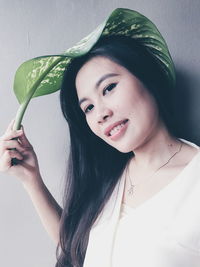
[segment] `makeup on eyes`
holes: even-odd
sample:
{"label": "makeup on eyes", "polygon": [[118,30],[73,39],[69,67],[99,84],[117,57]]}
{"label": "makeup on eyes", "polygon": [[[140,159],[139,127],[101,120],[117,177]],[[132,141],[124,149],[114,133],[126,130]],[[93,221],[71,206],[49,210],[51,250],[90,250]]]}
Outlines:
{"label": "makeup on eyes", "polygon": [[116,87],[117,83],[111,83],[103,89],[103,95],[105,95],[106,90],[111,89],[111,90]]}
{"label": "makeup on eyes", "polygon": [[[111,92],[117,85],[117,83],[115,82],[111,82],[113,83],[110,83],[103,88],[103,93],[102,91],[103,96],[107,95],[108,94],[110,93],[106,93],[105,95],[105,93],[108,89],[108,92]],[[91,104],[87,106],[85,106],[87,107],[83,109],[83,111],[86,115],[88,113],[87,109],[91,106]]]}
{"label": "makeup on eyes", "polygon": [[[119,74],[113,73],[108,73],[104,75],[96,82],[94,89],[95,89],[97,90],[103,82],[107,79],[112,77],[119,76]],[[89,99],[85,97],[83,99],[82,97],[79,101],[79,106],[81,106],[81,104],[87,100]]]}

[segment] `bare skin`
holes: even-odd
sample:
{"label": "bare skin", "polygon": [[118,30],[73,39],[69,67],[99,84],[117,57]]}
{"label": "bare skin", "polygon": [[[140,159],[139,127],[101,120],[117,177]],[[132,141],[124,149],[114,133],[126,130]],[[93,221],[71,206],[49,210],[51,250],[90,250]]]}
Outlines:
{"label": "bare skin", "polygon": [[[22,127],[21,131],[13,131],[14,119],[9,125],[7,129],[4,134],[0,138],[0,172],[1,172],[17,177],[21,182],[25,189],[29,195],[42,222],[46,230],[57,245],[59,241],[59,223],[62,210],[61,208],[50,193],[44,183],[40,174],[40,172],[37,157],[32,146],[28,140]],[[12,166],[11,163],[12,158],[16,158],[20,160],[18,164]],[[11,139],[17,137],[17,140],[11,140]],[[14,147],[17,150],[9,150]]]}
{"label": "bare skin", "polygon": [[[123,202],[132,207],[136,207],[147,200],[158,192],[174,179],[198,152],[196,148],[183,144],[181,151],[163,168],[151,179],[148,180],[149,173],[152,173],[167,161],[178,149],[180,145],[180,141],[169,134],[166,128],[160,119],[157,107],[153,98],[148,92],[141,82],[124,68],[108,59],[100,57],[98,57],[89,61],[82,67],[78,73],[76,81],[77,92],[79,99],[85,99],[80,106],[83,111],[87,110],[86,120],[91,130],[98,136],[110,145],[124,153],[133,151],[135,156],[130,162],[129,169],[131,178],[134,184],[139,184],[135,187],[134,198],[130,198],[127,193],[129,186],[129,182],[127,178],[124,190]],[[13,131],[14,120],[9,125],[5,133],[0,138],[0,171],[15,176],[20,180],[31,199],[46,230],[57,245],[59,241],[59,227],[62,210],[48,190],[43,181],[40,172],[37,157],[32,146],[26,137],[23,127],[21,131]],[[111,124],[125,119],[128,119],[128,127],[125,135],[121,138],[117,140],[112,140],[109,136],[105,134],[105,129]],[[12,158],[16,158],[20,160],[19,164],[12,166],[11,163]],[[12,148],[16,148],[16,150],[9,150]],[[17,137],[17,141],[12,139]],[[98,90],[95,90],[95,84]]]}
{"label": "bare skin", "polygon": [[[180,148],[180,142],[178,138],[171,136],[160,117],[156,103],[153,97],[141,82],[131,73],[126,69],[106,57],[99,56],[88,61],[79,71],[76,78],[76,87],[81,109],[85,112],[87,122],[92,131],[110,145],[122,152],[133,152],[135,156],[130,162],[129,172],[133,184],[138,184],[134,189],[134,197],[130,198],[127,192],[130,186],[129,181],[126,176],[126,183],[124,193],[123,202],[132,207],[136,207],[137,205],[141,204],[165,187],[169,182],[173,180],[198,152],[196,148],[184,143],[180,152],[174,156],[167,165],[162,168],[154,175],[152,179],[148,179],[150,175],[156,171],[161,166],[166,163],[171,156]],[[128,127],[124,134],[119,138],[115,140],[104,134],[104,130],[111,124],[128,118]],[[102,77],[104,81],[99,84],[98,81],[102,81]],[[82,99],[85,99],[83,103]]]}
{"label": "bare skin", "polygon": [[[135,185],[133,191],[133,195],[129,195],[128,191],[130,188],[130,181],[127,173],[127,175],[125,184],[124,189],[122,202],[131,207],[132,208],[136,208],[144,203],[150,199],[155,195],[161,191],[177,177],[190,162],[196,155],[200,151],[195,148],[185,143],[181,142],[182,146],[181,151],[174,156],[169,163],[159,170],[158,172],[154,173],[157,168],[142,168],[138,167],[134,157],[130,162],[128,167],[129,171],[129,175],[133,184]],[[171,155],[172,155],[179,150],[180,144],[171,147]],[[167,162],[167,157],[165,161]]]}

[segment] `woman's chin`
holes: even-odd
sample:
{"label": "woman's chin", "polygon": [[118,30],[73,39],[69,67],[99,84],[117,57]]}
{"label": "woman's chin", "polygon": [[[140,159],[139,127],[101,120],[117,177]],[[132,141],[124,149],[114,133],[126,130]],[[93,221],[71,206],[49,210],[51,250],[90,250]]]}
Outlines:
{"label": "woman's chin", "polygon": [[125,146],[121,147],[123,146],[119,147],[118,147],[112,146],[115,147],[119,152],[124,153],[128,153],[133,151],[132,148],[133,147],[127,146],[128,147]]}

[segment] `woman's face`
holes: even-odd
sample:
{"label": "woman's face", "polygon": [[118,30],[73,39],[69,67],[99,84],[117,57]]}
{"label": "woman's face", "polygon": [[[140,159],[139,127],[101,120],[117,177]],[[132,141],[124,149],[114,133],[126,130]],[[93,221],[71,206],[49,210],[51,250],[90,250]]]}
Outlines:
{"label": "woman's face", "polygon": [[86,117],[86,120],[93,133],[118,150],[125,153],[132,151],[147,141],[154,132],[158,126],[159,118],[157,106],[154,99],[140,81],[126,69],[106,57],[99,56],[91,59],[82,66],[76,77],[76,88],[80,106]]}

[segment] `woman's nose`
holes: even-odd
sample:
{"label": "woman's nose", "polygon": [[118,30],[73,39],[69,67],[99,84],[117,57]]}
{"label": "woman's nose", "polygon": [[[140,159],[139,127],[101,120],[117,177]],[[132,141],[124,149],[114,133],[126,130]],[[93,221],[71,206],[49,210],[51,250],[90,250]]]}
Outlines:
{"label": "woman's nose", "polygon": [[101,123],[107,120],[108,117],[112,116],[113,113],[111,109],[107,108],[102,109],[104,110],[99,111],[99,115],[98,113],[97,118],[98,123]]}

